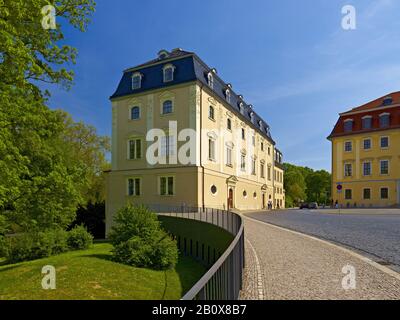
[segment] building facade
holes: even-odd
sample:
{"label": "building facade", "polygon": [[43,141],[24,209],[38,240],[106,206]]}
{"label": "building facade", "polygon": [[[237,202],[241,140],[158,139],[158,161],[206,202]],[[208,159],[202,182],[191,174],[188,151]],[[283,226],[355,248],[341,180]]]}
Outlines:
{"label": "building facade", "polygon": [[400,92],[396,92],[380,98],[341,114],[331,134],[328,138],[332,143],[332,200],[346,207],[394,207],[400,205]]}
{"label": "building facade", "polygon": [[[125,70],[116,91],[110,98],[112,105],[112,167],[107,176],[106,224],[109,229],[114,213],[122,206],[129,202],[138,204],[184,206],[221,208],[256,209],[266,208],[269,201],[274,205],[278,193],[274,193],[275,173],[275,143],[271,136],[269,125],[257,115],[252,106],[246,103],[241,95],[235,93],[231,85],[224,82],[219,78],[216,69],[208,67],[196,54],[178,49],[169,52],[165,50],[160,51],[157,58],[144,64]],[[283,174],[280,174],[280,183],[283,184]]]}
{"label": "building facade", "polygon": [[283,184],[284,179],[284,175],[283,156],[281,151],[277,149],[275,149],[274,158],[274,162],[275,166],[274,171],[274,194],[275,192],[274,201],[274,205],[272,205],[276,208],[281,209],[285,208],[285,197],[284,182]]}

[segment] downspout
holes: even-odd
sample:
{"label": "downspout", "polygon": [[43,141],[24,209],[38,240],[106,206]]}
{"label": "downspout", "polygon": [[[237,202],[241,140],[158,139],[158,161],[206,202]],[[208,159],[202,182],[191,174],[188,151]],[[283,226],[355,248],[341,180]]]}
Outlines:
{"label": "downspout", "polygon": [[201,84],[200,89],[200,166],[202,169],[202,206],[203,212],[205,209],[205,186],[204,188],[205,180],[205,169],[203,165],[202,158],[202,115],[203,117],[202,108],[203,110],[202,106],[203,106],[202,102],[203,84]]}

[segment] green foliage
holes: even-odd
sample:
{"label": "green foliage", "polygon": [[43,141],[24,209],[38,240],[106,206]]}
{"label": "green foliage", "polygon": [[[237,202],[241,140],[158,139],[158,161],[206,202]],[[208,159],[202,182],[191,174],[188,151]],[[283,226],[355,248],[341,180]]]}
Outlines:
{"label": "green foliage", "polygon": [[105,202],[103,201],[94,203],[90,202],[85,206],[80,205],[76,213],[76,218],[70,227],[71,229],[77,225],[83,225],[87,228],[88,232],[93,235],[94,239],[105,239]]}
{"label": "green foliage", "polygon": [[322,170],[315,171],[307,167],[296,166],[291,164],[285,163],[284,183],[286,202],[286,206],[290,207],[298,205],[302,201],[311,202],[328,203],[330,198],[331,188],[331,176],[329,172]]}
{"label": "green foliage", "polygon": [[67,242],[70,249],[88,249],[93,243],[93,236],[88,232],[84,226],[77,226],[68,232],[68,235]]}
{"label": "green foliage", "polygon": [[114,246],[114,257],[115,261],[138,267],[146,267],[154,269],[166,269],[174,267],[178,259],[178,252],[176,244],[162,228],[156,214],[142,206],[136,207],[129,205],[120,209],[116,214],[114,220],[114,225],[109,235],[111,241]]}
{"label": "green foliage", "polygon": [[22,261],[31,260],[47,257],[64,252],[68,250],[67,239],[67,233],[60,229],[55,229],[53,230],[48,230],[41,232],[37,232],[27,233],[8,238],[7,239],[7,253],[6,257],[9,263],[13,263]]}

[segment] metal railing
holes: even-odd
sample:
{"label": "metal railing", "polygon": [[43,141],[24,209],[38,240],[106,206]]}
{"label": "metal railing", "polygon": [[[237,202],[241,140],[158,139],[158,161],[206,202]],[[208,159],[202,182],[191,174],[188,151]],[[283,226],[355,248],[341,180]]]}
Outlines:
{"label": "metal railing", "polygon": [[212,224],[225,230],[234,236],[233,240],[225,251],[194,286],[182,297],[182,300],[191,300],[195,299],[202,300],[234,300],[238,299],[240,290],[242,289],[242,280],[243,270],[245,262],[244,257],[244,228],[242,218],[238,215],[232,212],[220,209],[216,209],[192,207],[185,206],[173,207],[161,205],[149,206],[149,208],[159,214],[179,218],[190,219]]}

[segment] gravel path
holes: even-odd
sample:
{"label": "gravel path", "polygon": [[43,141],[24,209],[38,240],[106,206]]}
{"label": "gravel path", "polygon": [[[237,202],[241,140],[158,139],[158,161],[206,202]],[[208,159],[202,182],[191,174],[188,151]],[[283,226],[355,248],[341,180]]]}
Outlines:
{"label": "gravel path", "polygon": [[[260,222],[245,218],[245,231],[247,239],[255,250],[261,266],[264,299],[396,299],[400,299],[400,274],[397,278],[384,272],[343,249],[333,245]],[[246,250],[247,263],[244,280],[244,291],[241,296],[242,299],[257,299],[256,284],[259,278],[254,263],[255,259],[247,243]],[[356,288],[348,290],[343,289],[342,280],[345,275],[341,269],[348,264],[354,267],[356,272]]]}

